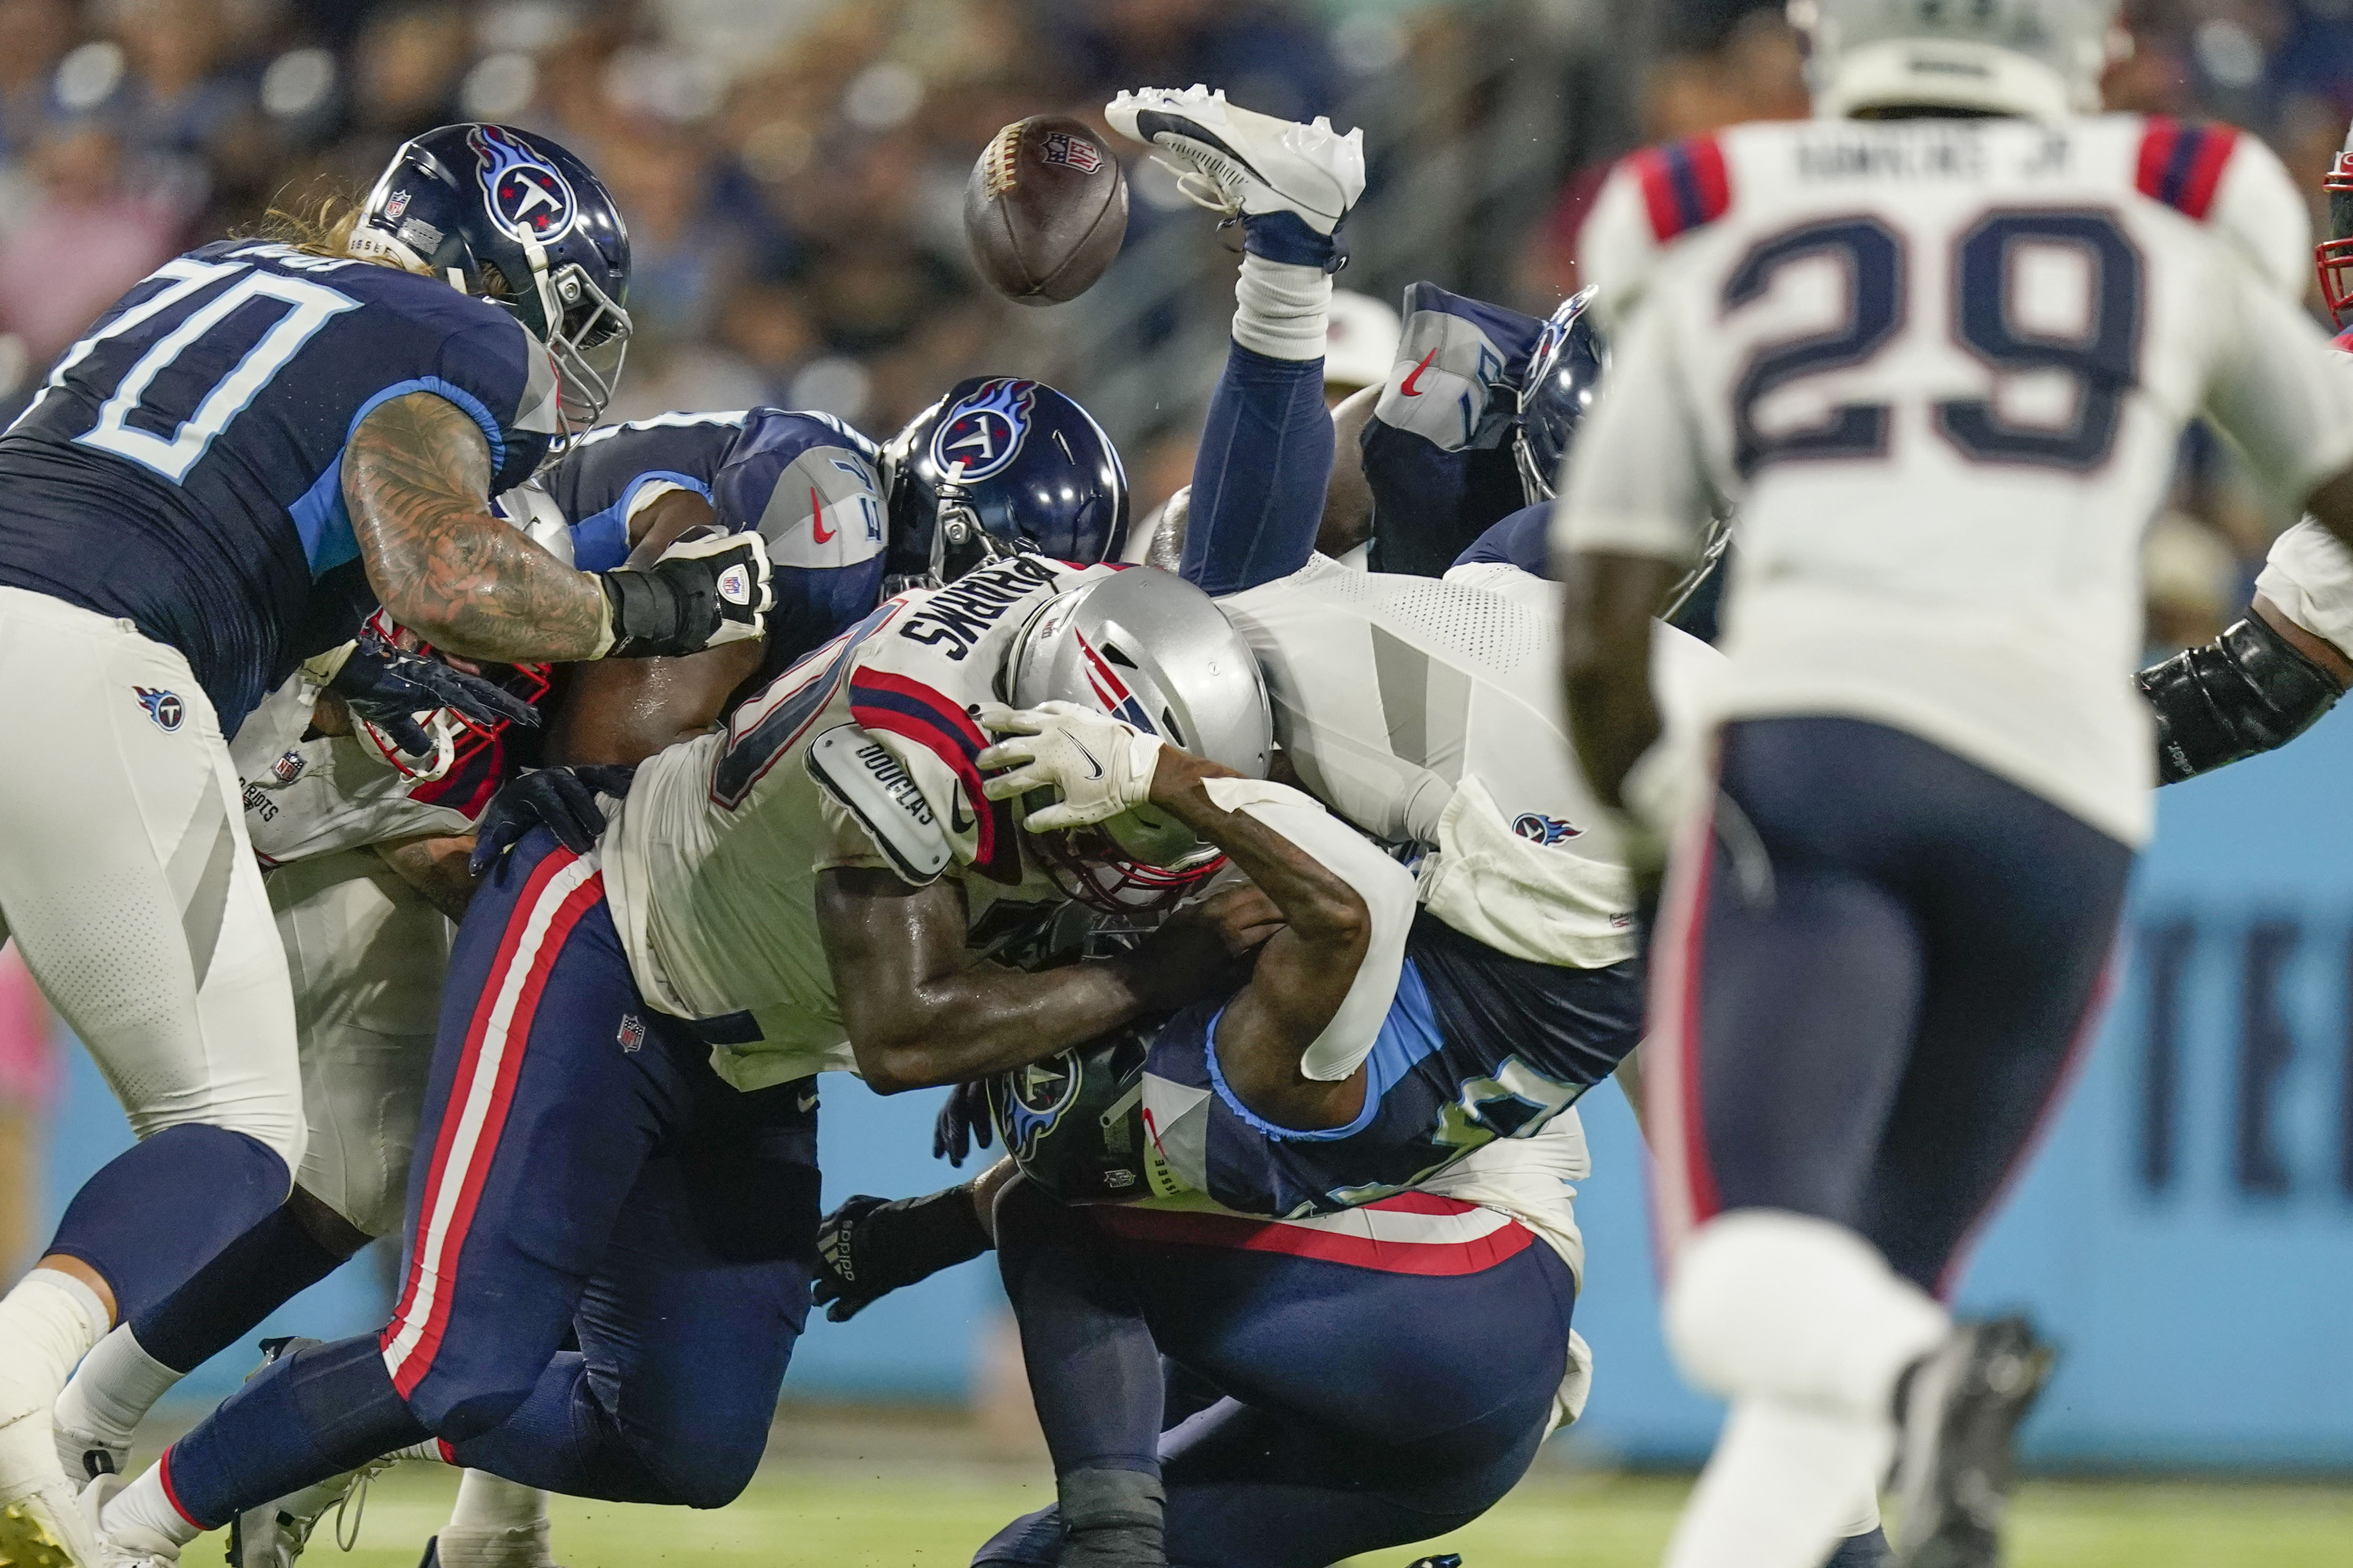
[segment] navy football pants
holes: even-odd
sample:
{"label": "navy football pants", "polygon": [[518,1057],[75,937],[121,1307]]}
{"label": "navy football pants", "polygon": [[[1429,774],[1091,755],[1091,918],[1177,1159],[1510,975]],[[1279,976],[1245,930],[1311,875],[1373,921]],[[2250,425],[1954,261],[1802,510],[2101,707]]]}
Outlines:
{"label": "navy football pants", "polygon": [[1722,738],[1718,805],[1704,856],[1680,855],[1653,952],[1648,1105],[1660,1218],[1670,1248],[1694,1226],[1726,1209],[1767,1206],[1828,1219],[1862,1233],[1905,1277],[1932,1291],[1945,1289],[1965,1242],[2020,1161],[2095,1018],[2133,852],[2050,802],[1914,735],[1859,720],[1806,717],[1733,722]]}
{"label": "navy football pants", "polygon": [[[1312,1568],[1448,1532],[1484,1513],[1523,1477],[1540,1446],[1565,1370],[1575,1283],[1561,1257],[1514,1223],[1467,1245],[1375,1247],[1332,1242],[1321,1233],[1219,1215],[1064,1210],[1090,1232],[1106,1304],[1133,1303],[1168,1364],[1167,1427],[1159,1443],[1171,1568]],[[1057,1558],[1060,1524],[1050,1509],[1016,1521],[979,1551],[976,1565],[1050,1564]],[[1362,1250],[1377,1267],[1261,1247]],[[1158,1240],[1158,1232],[1220,1237],[1244,1246]],[[1019,1258],[1001,1258],[1019,1303]],[[1437,1226],[1453,1215],[1419,1215]]]}
{"label": "navy football pants", "polygon": [[385,1330],[273,1363],[166,1454],[165,1483],[185,1515],[206,1525],[431,1434],[457,1463],[554,1491],[615,1500],[720,1507],[742,1490],[761,1457],[791,1351],[806,1318],[818,1214],[815,1089],[807,1080],[741,1094],[712,1072],[708,1044],[646,1005],[632,981],[594,868],[541,831],[520,843],[478,892],[455,944],[409,1195],[405,1289]]}

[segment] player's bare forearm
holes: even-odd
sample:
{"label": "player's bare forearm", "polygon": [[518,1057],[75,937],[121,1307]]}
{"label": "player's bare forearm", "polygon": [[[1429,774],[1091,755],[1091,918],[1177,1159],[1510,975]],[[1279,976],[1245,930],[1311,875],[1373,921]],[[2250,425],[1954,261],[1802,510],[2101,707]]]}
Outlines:
{"label": "player's bare forearm", "polygon": [[867,1085],[883,1093],[969,1081],[1036,1061],[1150,1013],[1175,1007],[1209,992],[1232,961],[1229,945],[1194,922],[1175,921],[1137,952],[1034,973],[972,962],[965,949],[965,912],[962,890],[950,879],[917,889],[880,868],[835,868],[818,876],[818,915],[848,1036]]}
{"label": "player's bare forearm", "polygon": [[[681,658],[607,659],[581,665],[570,673],[564,697],[549,726],[544,751],[547,762],[574,765],[635,763],[678,742],[712,729],[733,692],[758,668],[765,644],[763,639],[745,639]],[[634,546],[626,566],[649,567],[673,542],[715,516],[709,501],[691,491],[673,490],[641,510],[629,521]]]}
{"label": "player's bare forearm", "polygon": [[476,422],[452,404],[427,392],[388,401],[371,412],[353,433],[341,470],[343,492],[370,583],[393,618],[448,652],[472,659],[565,661],[594,658],[607,640],[607,599],[595,577],[564,564],[487,509],[491,473],[488,444]]}
{"label": "player's bare forearm", "polygon": [[1649,679],[1652,619],[1682,570],[1662,558],[1579,552],[1566,561],[1562,657],[1568,723],[1580,766],[1604,803],[1622,809],[1621,785],[1633,764],[1658,739],[1663,727]]}
{"label": "player's bare forearm", "polygon": [[2286,643],[2333,678],[2342,687],[2353,687],[2353,659],[2330,641],[2297,624],[2266,596],[2258,593],[2251,602],[2250,614],[2273,628]]}
{"label": "player's bare forearm", "polygon": [[467,865],[475,842],[473,834],[459,836],[428,836],[375,845],[374,851],[400,879],[423,895],[452,921],[462,920],[476,885]]}

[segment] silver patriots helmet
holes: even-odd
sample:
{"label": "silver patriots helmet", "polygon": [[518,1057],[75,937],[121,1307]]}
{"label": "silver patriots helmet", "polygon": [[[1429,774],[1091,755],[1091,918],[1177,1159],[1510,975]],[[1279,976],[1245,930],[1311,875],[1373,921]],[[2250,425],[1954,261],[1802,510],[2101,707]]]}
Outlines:
{"label": "silver patriots helmet", "polygon": [[[1018,709],[1064,700],[1109,713],[1183,750],[1255,778],[1265,777],[1272,747],[1271,707],[1258,663],[1247,643],[1207,595],[1180,577],[1148,567],[1131,567],[1056,596],[1038,613],[1018,639],[1003,673],[1007,700]],[[1224,857],[1181,825],[1145,805],[1091,828],[1034,837],[1041,859],[1067,896],[1107,912],[1131,914],[1166,907],[1217,871]]]}
{"label": "silver patriots helmet", "polygon": [[2101,75],[2119,49],[2118,0],[1790,0],[1788,19],[1810,41],[1810,77],[1817,116],[1835,118],[1906,108],[1937,109],[2050,121],[2099,111]]}

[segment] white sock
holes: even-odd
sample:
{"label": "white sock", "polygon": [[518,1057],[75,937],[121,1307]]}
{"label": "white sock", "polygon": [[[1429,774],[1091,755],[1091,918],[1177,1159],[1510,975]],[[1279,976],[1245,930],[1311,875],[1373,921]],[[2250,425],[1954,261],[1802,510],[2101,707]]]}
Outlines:
{"label": "white sock", "polygon": [[1891,1271],[1883,1257],[1855,1232],[1831,1223],[1784,1211],[1738,1210],[1707,1223],[1686,1243],[1668,1284],[1662,1316],[1669,1348],[1684,1376],[1701,1387],[1732,1398],[1759,1396],[1875,1418],[1890,1418],[1894,1384],[1907,1368],[1939,1343],[1950,1330],[1947,1313],[1927,1293]]}
{"label": "white sock", "polygon": [[1838,1542],[1854,1507],[1854,1477],[1878,1474],[1892,1458],[1896,1436],[1891,1418],[1872,1418],[1759,1398],[1736,1401],[1671,1542],[1663,1568],[1816,1568]]}
{"label": "white sock", "polygon": [[138,1426],[157,1401],[185,1374],[153,1359],[138,1342],[129,1324],[123,1322],[101,1339],[87,1355],[57,1400],[56,1421],[60,1428],[93,1436],[100,1446],[128,1449]]}
{"label": "white sock", "polygon": [[528,1529],[546,1516],[546,1494],[542,1490],[475,1469],[464,1470],[449,1521],[451,1528],[508,1531]]}
{"label": "white sock", "polygon": [[112,1536],[133,1529],[143,1530],[183,1546],[204,1531],[174,1507],[164,1487],[159,1465],[150,1467],[107,1501],[100,1516],[100,1530]]}
{"label": "white sock", "polygon": [[1232,339],[1241,346],[1271,358],[1293,361],[1320,360],[1325,353],[1332,279],[1321,268],[1275,262],[1255,255],[1244,254],[1236,289],[1237,309],[1232,322]]}
{"label": "white sock", "polygon": [[79,1279],[56,1269],[35,1268],[0,1300],[0,1423],[50,1405],[80,1360],[109,1331],[108,1313],[97,1294]]}
{"label": "white sock", "polygon": [[1842,1539],[1864,1535],[1881,1527],[1882,1521],[1876,1482],[1867,1482],[1861,1492],[1857,1504],[1851,1507],[1847,1521],[1840,1527],[1839,1535]]}

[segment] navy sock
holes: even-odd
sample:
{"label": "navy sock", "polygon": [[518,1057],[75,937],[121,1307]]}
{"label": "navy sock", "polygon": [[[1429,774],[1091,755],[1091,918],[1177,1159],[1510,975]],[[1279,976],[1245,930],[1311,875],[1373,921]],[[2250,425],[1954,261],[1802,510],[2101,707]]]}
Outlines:
{"label": "navy sock", "polygon": [[153,1359],[176,1371],[189,1372],[249,1333],[269,1313],[339,1267],[346,1256],[322,1245],[283,1204],[205,1263],[183,1286],[142,1313],[129,1319],[141,1347]]}
{"label": "navy sock", "polygon": [[47,1252],[76,1258],[94,1268],[115,1293],[118,1321],[142,1319],[235,1241],[279,1208],[290,1191],[290,1175],[281,1156],[250,1136],[201,1124],[183,1124],[159,1132],[112,1160],[84,1184],[69,1205]]}
{"label": "navy sock", "polygon": [[995,1211],[1000,1271],[1016,1312],[1031,1390],[1059,1478],[1082,1469],[1126,1469],[1158,1476],[1163,1373],[1157,1348],[1133,1291],[1114,1275],[1084,1214],[1060,1205],[1024,1182],[1007,1188]]}
{"label": "navy sock", "polygon": [[1321,235],[1295,213],[1284,212],[1246,216],[1241,221],[1246,253],[1285,264],[1319,267],[1327,273],[1338,271],[1345,264],[1346,252],[1337,235]]}
{"label": "navy sock", "polygon": [[1229,342],[1227,363],[1208,410],[1196,462],[1180,574],[1214,596],[1230,594],[1292,574],[1308,563],[1322,520],[1336,438],[1324,399],[1323,360],[1291,361],[1273,358]]}
{"label": "navy sock", "polygon": [[170,1448],[165,1457],[168,1490],[182,1512],[210,1528],[228,1523],[237,1513],[431,1436],[395,1390],[375,1334],[297,1349],[262,1370]]}
{"label": "navy sock", "polygon": [[1871,1531],[1844,1539],[1825,1564],[1825,1568],[1883,1568],[1894,1562],[1894,1553],[1883,1528],[1874,1527]]}

